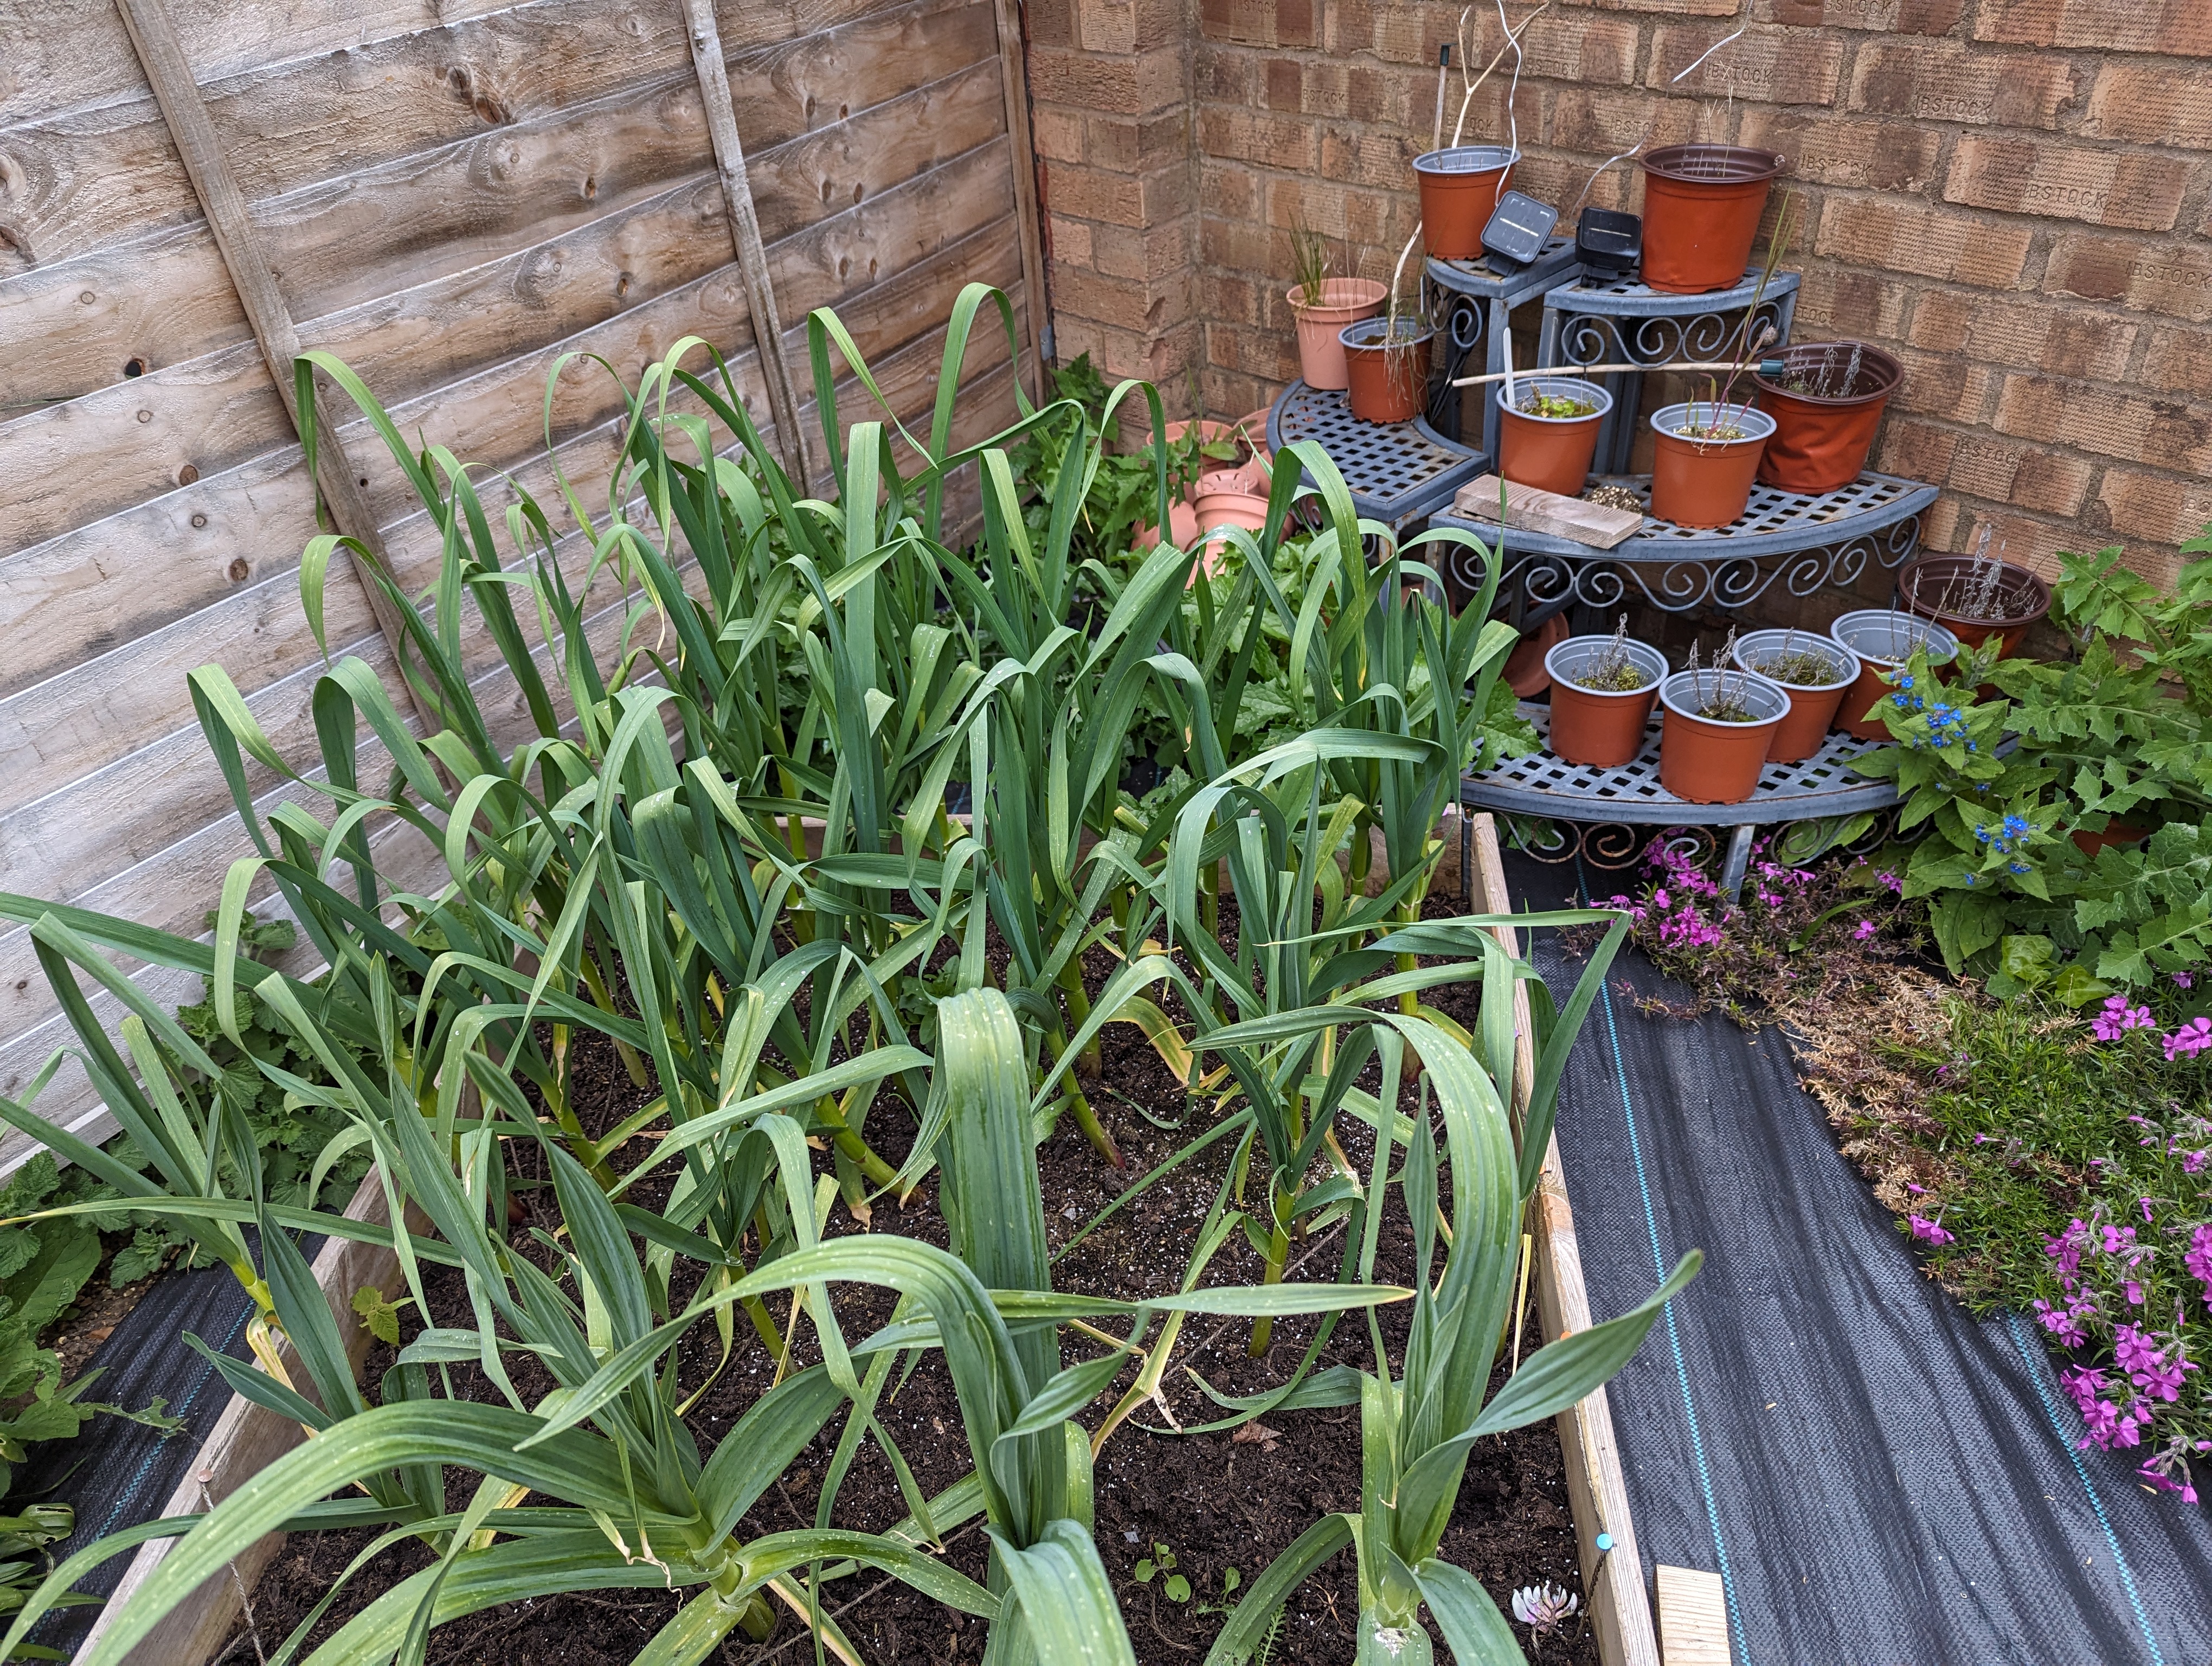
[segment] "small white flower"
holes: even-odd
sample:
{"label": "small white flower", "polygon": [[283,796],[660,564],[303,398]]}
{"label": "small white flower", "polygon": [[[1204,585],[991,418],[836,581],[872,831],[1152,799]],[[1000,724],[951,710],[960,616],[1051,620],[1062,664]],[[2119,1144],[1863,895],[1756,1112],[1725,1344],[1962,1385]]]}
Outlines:
{"label": "small white flower", "polygon": [[1556,1587],[1547,1581],[1542,1584],[1514,1590],[1510,1596],[1510,1607],[1513,1616],[1540,1636],[1554,1629],[1579,1609],[1579,1596]]}

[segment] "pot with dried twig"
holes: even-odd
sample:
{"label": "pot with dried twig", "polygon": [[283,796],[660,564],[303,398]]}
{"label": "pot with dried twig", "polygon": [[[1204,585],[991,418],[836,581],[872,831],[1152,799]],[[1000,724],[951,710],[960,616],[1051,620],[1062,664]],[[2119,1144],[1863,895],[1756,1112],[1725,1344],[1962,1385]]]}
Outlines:
{"label": "pot with dried twig", "polygon": [[1382,423],[1404,423],[1420,414],[1425,401],[1433,331],[1425,321],[1402,314],[1362,319],[1341,329],[1339,337],[1347,361],[1349,404],[1353,416],[1364,421]]}
{"label": "pot with dried twig", "polygon": [[1708,399],[1664,407],[1650,419],[1656,439],[1650,513],[1658,518],[1684,527],[1709,528],[1727,526],[1742,517],[1765,445],[1775,429],[1774,419],[1748,404]]}
{"label": "pot with dried twig", "polygon": [[1826,739],[1844,694],[1857,677],[1860,664],[1856,654],[1832,638],[1801,629],[1773,629],[1748,632],[1735,641],[1732,657],[1736,666],[1762,675],[1788,692],[1791,708],[1770,739],[1766,757],[1770,763],[1799,762],[1814,756]]}
{"label": "pot with dried twig", "polygon": [[2014,654],[2030,628],[2049,613],[2052,599],[2047,584],[2036,573],[2002,560],[2002,545],[1996,555],[1989,554],[1990,529],[1984,527],[1975,553],[1969,555],[1921,555],[1899,570],[1898,593],[1911,613],[1936,621],[1961,642],[1978,648],[1993,635],[2001,638],[2000,656]]}
{"label": "pot with dried twig", "polygon": [[1754,373],[1762,409],[1774,418],[1777,429],[1763,455],[1757,477],[1761,483],[1794,492],[1814,494],[1833,490],[1855,480],[1863,468],[1887,402],[1901,380],[1902,367],[1893,356],[1878,347],[1853,340],[1800,344],[1780,350],[1781,370]]}
{"label": "pot with dried twig", "polygon": [[1931,662],[1946,662],[1957,655],[1960,641],[1942,625],[1908,612],[1879,609],[1854,611],[1842,615],[1830,626],[1830,636],[1857,656],[1861,668],[1839,707],[1837,726],[1857,739],[1887,740],[1889,732],[1881,721],[1868,715],[1878,701],[1892,692],[1888,678],[1917,652],[1924,648]]}
{"label": "pot with dried twig", "polygon": [[1765,676],[1729,666],[1735,645],[1732,638],[1712,666],[1699,668],[1693,647],[1690,667],[1665,679],[1659,692],[1663,712],[1660,760],[1661,784],[1675,796],[1697,804],[1735,804],[1752,797],[1775,733],[1791,710],[1790,693]]}
{"label": "pot with dried twig", "polygon": [[1667,669],[1665,658],[1655,647],[1626,636],[1626,615],[1611,637],[1570,637],[1550,648],[1543,661],[1551,683],[1550,750],[1568,763],[1611,769],[1632,762],[1642,748],[1646,721]]}

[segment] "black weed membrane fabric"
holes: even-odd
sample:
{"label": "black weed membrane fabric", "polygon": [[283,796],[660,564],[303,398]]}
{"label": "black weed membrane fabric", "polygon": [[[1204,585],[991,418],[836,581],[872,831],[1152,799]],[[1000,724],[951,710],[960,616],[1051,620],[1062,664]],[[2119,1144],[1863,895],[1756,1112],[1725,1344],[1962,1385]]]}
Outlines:
{"label": "black weed membrane fabric", "polygon": [[[1705,1250],[1705,1267],[1608,1390],[1646,1575],[1661,1562],[1722,1575],[1736,1666],[2207,1665],[2212,1659],[2212,1516],[2170,1493],[2148,1497],[2124,1453],[2075,1449],[2082,1430],[2034,1326],[2014,1316],[1978,1322],[1921,1273],[1892,1219],[1835,1148],[1820,1107],[1800,1089],[1784,1039],[1771,1027],[1753,1037],[1717,1015],[1691,1022],[1638,1013],[1629,992],[1686,995],[1633,952],[1619,961],[1568,1065],[1558,1116],[1559,1140],[1594,1314],[1625,1311],[1689,1248]],[[1574,873],[1515,861],[1510,880],[1522,906],[1555,906]],[[1562,999],[1579,970],[1553,942],[1536,945],[1539,969]]]}
{"label": "black weed membrane fabric", "polygon": [[[95,1418],[76,1438],[32,1447],[28,1462],[17,1470],[15,1496],[70,1504],[76,1511],[72,1537],[50,1547],[57,1562],[108,1535],[161,1516],[232,1395],[211,1365],[182,1340],[186,1332],[236,1358],[250,1357],[244,1333],[252,1306],[227,1267],[168,1275],[150,1286],[95,1353],[88,1368],[103,1370],[87,1397],[138,1411],[158,1396],[185,1427],[173,1434],[113,1416]],[[69,1655],[83,1641],[100,1610],[86,1606],[47,1615],[33,1632],[31,1640]],[[115,1588],[135,1553],[125,1553],[76,1582],[76,1590],[104,1597]],[[311,1258],[318,1240],[307,1241]]]}

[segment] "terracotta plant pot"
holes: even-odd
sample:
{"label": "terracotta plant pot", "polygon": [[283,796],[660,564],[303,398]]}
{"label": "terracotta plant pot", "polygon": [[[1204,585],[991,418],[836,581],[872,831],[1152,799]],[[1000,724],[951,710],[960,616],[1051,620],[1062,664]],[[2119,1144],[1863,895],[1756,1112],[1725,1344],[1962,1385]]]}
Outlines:
{"label": "terracotta plant pot", "polygon": [[[1684,527],[1711,528],[1731,525],[1744,514],[1763,451],[1775,427],[1773,418],[1750,406],[1698,402],[1666,406],[1650,418],[1656,441],[1650,512],[1658,518]],[[1679,432],[1694,419],[1698,423],[1711,423],[1717,416],[1723,425],[1741,430],[1741,439],[1697,440]]]}
{"label": "terracotta plant pot", "polygon": [[1481,234],[1509,186],[1520,153],[1504,145],[1458,146],[1425,154],[1415,159],[1424,240],[1429,255],[1445,259],[1472,259],[1482,254]]}
{"label": "terracotta plant pot", "polygon": [[[1170,505],[1169,529],[1170,537],[1176,548],[1187,550],[1192,547],[1199,534],[1199,524],[1195,510],[1189,502],[1177,502]],[[1140,550],[1152,549],[1159,543],[1159,530],[1156,525],[1146,523],[1133,535],[1133,547]]]}
{"label": "terracotta plant pot", "polygon": [[[1303,380],[1312,388],[1340,391],[1347,386],[1346,357],[1338,336],[1345,325],[1381,313],[1388,295],[1387,287],[1377,280],[1358,278],[1330,278],[1323,281],[1322,300],[1312,306],[1302,300],[1303,288],[1293,288],[1287,295],[1296,324]],[[1261,435],[1266,431],[1262,412]]]}
{"label": "terracotta plant pot", "polygon": [[1613,404],[1611,395],[1594,382],[1567,377],[1530,375],[1512,383],[1516,401],[1535,396],[1569,398],[1590,406],[1589,413],[1579,416],[1548,418],[1507,404],[1504,383],[1498,384],[1494,395],[1501,416],[1498,471],[1505,480],[1571,497],[1580,496],[1587,481],[1601,423]]}
{"label": "terracotta plant pot", "polygon": [[[1833,490],[1855,480],[1863,471],[1886,404],[1901,380],[1903,368],[1894,357],[1877,347],[1854,342],[1803,343],[1781,350],[1784,370],[1773,376],[1755,373],[1761,408],[1774,418],[1777,429],[1761,459],[1758,477],[1762,483],[1796,493],[1818,494]],[[1788,385],[1794,381],[1814,388],[1832,387],[1835,392],[1792,392]]]}
{"label": "terracotta plant pot", "polygon": [[1993,593],[1994,613],[1984,617],[1969,617],[1958,610],[1978,586],[1972,556],[1952,555],[1923,555],[1905,564],[1898,575],[1899,595],[1913,614],[1936,620],[1962,643],[1978,648],[1994,635],[2001,637],[2000,656],[2014,654],[2030,628],[2049,612],[2052,599],[2047,584],[2033,571],[2002,562]]}
{"label": "terracotta plant pot", "polygon": [[[1273,409],[1264,407],[1238,418],[1231,426],[1263,476],[1272,472],[1273,455],[1267,439],[1268,423]],[[1335,350],[1341,355],[1341,345],[1338,344]]]}
{"label": "terracotta plant pot", "polygon": [[[1665,679],[1659,694],[1664,711],[1660,758],[1661,785],[1679,798],[1701,804],[1735,804],[1749,800],[1754,791],[1775,733],[1791,710],[1790,692],[1764,676],[1717,668],[1677,673]],[[1755,721],[1741,723],[1715,721],[1698,715],[1705,701],[1721,690],[1753,714]]]}
{"label": "terracotta plant pot", "polygon": [[[1738,667],[1760,674],[1788,692],[1791,709],[1773,732],[1766,754],[1769,763],[1798,762],[1813,757],[1823,744],[1844,695],[1856,680],[1860,668],[1857,656],[1834,639],[1801,630],[1765,629],[1744,634],[1737,641],[1733,655]],[[1835,675],[1832,682],[1817,684],[1788,680],[1768,667],[1784,654],[1816,654],[1826,661]]]}
{"label": "terracotta plant pot", "polygon": [[1551,648],[1571,635],[1570,626],[1564,612],[1552,614],[1533,634],[1526,636],[1510,650],[1501,674],[1517,699],[1528,700],[1552,685],[1546,660]]}
{"label": "terracotta plant pot", "polygon": [[1940,624],[1894,610],[1860,610],[1841,615],[1830,627],[1829,636],[1857,656],[1861,670],[1840,702],[1836,726],[1860,740],[1886,740],[1889,732],[1881,722],[1867,715],[1877,702],[1893,691],[1887,678],[1923,647],[1932,661],[1944,662],[1956,656],[1959,641]]}
{"label": "terracotta plant pot", "polygon": [[1237,527],[1256,535],[1265,527],[1269,501],[1267,496],[1242,489],[1243,476],[1237,471],[1227,471],[1206,477],[1194,503],[1198,536],[1205,540],[1199,568],[1211,576],[1218,572],[1226,542],[1209,536],[1220,527]]}
{"label": "terracotta plant pot", "polygon": [[1344,327],[1339,337],[1346,354],[1349,377],[1348,398],[1353,416],[1380,424],[1407,422],[1419,415],[1425,403],[1432,331],[1425,325],[1402,319],[1398,322],[1401,331],[1409,326],[1417,331],[1410,345],[1386,346],[1389,319],[1372,317]]}
{"label": "terracotta plant pot", "polygon": [[1644,175],[1643,280],[1649,288],[1669,293],[1696,294],[1732,288],[1743,279],[1772,180],[1785,166],[1783,155],[1763,149],[1709,143],[1666,146],[1641,159]]}
{"label": "terracotta plant pot", "polygon": [[2076,830],[2070,835],[2072,842],[2083,854],[2093,858],[2102,849],[2109,846],[2124,846],[2140,842],[2154,830],[2146,825],[2113,818],[2103,831]]}
{"label": "terracotta plant pot", "polygon": [[1612,636],[1594,636],[1564,640],[1547,653],[1543,666],[1552,682],[1550,749],[1568,763],[1608,769],[1632,762],[1643,748],[1646,722],[1667,669],[1664,656],[1652,646],[1632,639],[1624,644],[1632,662],[1649,674],[1649,680],[1633,691],[1593,690],[1575,685],[1573,677],[1612,646]]}

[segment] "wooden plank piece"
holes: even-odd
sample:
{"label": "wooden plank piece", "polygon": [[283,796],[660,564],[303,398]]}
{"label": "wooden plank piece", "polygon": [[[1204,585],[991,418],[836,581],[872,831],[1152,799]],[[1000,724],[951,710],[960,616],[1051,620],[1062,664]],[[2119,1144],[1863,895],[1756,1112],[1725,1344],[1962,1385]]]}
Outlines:
{"label": "wooden plank piece", "polygon": [[1047,290],[1043,268],[1042,232],[1036,180],[1036,156],[1032,138],[1022,11],[1018,0],[995,0],[997,28],[1023,265],[1027,330],[1031,355],[1030,392],[1041,404],[1047,398],[1044,336],[1048,325]]}
{"label": "wooden plank piece", "polygon": [[790,476],[804,488],[811,480],[806,448],[798,417],[798,401],[782,350],[782,326],[767,264],[759,220],[753,202],[712,0],[684,0],[690,49],[698,79],[737,259],[740,268],[777,432],[776,439]]}
{"label": "wooden plank piece", "polygon": [[[1604,1666],[1660,1666],[1660,1656],[1606,1389],[1601,1387],[1555,1419],[1565,1460],[1586,1602]],[[1547,1341],[1588,1329],[1592,1322],[1556,1134],[1551,1140],[1531,1207],[1539,1310]],[[1473,907],[1493,915],[1513,912],[1493,818],[1484,812],[1470,818],[1468,895]],[[1525,988],[1516,988],[1516,1055],[1511,1106],[1516,1124],[1534,1085],[1533,1027]],[[1518,931],[1503,926],[1493,932],[1509,954],[1521,954]]]}
{"label": "wooden plank piece", "polygon": [[1601,549],[1611,549],[1641,530],[1644,518],[1635,513],[1565,496],[1536,488],[1504,481],[1494,474],[1486,474],[1462,488],[1455,501],[1454,512],[1462,516],[1496,522],[1501,520],[1501,486],[1504,493],[1504,517],[1507,524],[1522,530],[1565,538]]}
{"label": "wooden plank piece", "polygon": [[1655,1571],[1661,1637],[1665,1666],[1730,1666],[1731,1658],[1724,1585],[1720,1575],[1660,1564]]}

